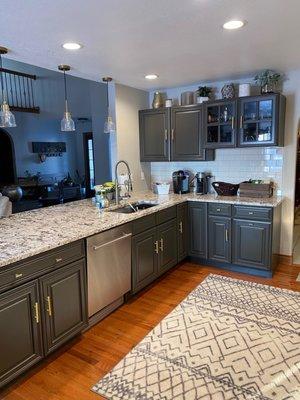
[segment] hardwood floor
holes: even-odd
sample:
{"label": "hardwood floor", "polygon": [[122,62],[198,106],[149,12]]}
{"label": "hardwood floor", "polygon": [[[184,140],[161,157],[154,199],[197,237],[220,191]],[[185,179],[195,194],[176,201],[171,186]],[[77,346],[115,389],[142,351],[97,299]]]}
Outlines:
{"label": "hardwood floor", "polygon": [[104,398],[91,392],[90,388],[121,359],[163,318],[179,303],[210,273],[214,273],[222,275],[271,285],[296,291],[300,291],[300,282],[296,282],[296,278],[300,271],[300,267],[282,263],[277,269],[272,279],[260,278],[221,270],[216,268],[183,263],[164,276],[157,282],[145,290],[88,331],[68,344],[20,378],[0,393],[0,399],[13,400],[99,400]]}

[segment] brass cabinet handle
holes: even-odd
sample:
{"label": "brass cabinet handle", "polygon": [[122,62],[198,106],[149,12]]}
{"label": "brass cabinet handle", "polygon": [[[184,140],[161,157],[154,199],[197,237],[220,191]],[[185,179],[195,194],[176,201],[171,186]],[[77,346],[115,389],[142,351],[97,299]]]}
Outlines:
{"label": "brass cabinet handle", "polygon": [[169,140],[168,139],[168,131],[166,128],[164,132],[165,137],[165,141]]}
{"label": "brass cabinet handle", "polygon": [[183,224],[181,220],[179,223],[179,231],[182,235],[183,231]]}
{"label": "brass cabinet handle", "polygon": [[225,233],[225,241],[228,242],[229,240],[228,228],[227,230],[226,228]]}
{"label": "brass cabinet handle", "polygon": [[162,237],[160,240],[160,251],[163,252],[164,250],[164,241]]}
{"label": "brass cabinet handle", "polygon": [[216,211],[219,212],[222,210],[219,208],[217,208]]}
{"label": "brass cabinet handle", "polygon": [[155,241],[155,249],[154,249],[156,254],[160,253],[159,252],[158,241]]}
{"label": "brass cabinet handle", "polygon": [[174,139],[174,129],[172,129],[171,132],[171,138],[173,142]]}
{"label": "brass cabinet handle", "polygon": [[248,215],[249,213],[249,215],[253,215],[253,212],[249,211]]}
{"label": "brass cabinet handle", "polygon": [[240,127],[242,130],[243,126],[243,115],[241,115],[240,118]]}
{"label": "brass cabinet handle", "polygon": [[39,304],[36,302],[34,305],[35,318],[37,325],[40,321],[39,314]]}
{"label": "brass cabinet handle", "polygon": [[55,260],[57,263],[62,261],[64,259],[60,258],[56,258]]}
{"label": "brass cabinet handle", "polygon": [[48,313],[49,317],[53,316],[52,315],[51,301],[50,296],[47,296],[46,300],[47,302],[47,310],[46,310]]}
{"label": "brass cabinet handle", "polygon": [[233,130],[234,130],[234,126],[235,118],[236,117],[232,116],[232,127],[231,125],[232,129]]}
{"label": "brass cabinet handle", "polygon": [[24,275],[21,273],[16,273],[15,276],[16,279],[20,278]]}

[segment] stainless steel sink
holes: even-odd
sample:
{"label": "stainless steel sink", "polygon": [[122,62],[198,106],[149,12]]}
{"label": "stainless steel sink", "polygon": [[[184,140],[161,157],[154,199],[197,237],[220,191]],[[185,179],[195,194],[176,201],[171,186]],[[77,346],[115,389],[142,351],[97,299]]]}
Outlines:
{"label": "stainless steel sink", "polygon": [[129,204],[109,211],[113,212],[124,213],[124,214],[135,213],[139,211],[147,209],[158,205],[158,203],[149,201],[145,201],[141,200],[143,201],[134,202]]}

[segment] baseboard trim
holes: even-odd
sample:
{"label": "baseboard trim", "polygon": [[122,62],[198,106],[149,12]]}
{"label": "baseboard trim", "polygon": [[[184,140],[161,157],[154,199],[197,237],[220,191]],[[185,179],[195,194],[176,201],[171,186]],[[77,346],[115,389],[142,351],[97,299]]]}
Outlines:
{"label": "baseboard trim", "polygon": [[279,254],[278,257],[278,259],[279,263],[288,265],[292,265],[293,263],[293,257],[291,256],[283,255]]}

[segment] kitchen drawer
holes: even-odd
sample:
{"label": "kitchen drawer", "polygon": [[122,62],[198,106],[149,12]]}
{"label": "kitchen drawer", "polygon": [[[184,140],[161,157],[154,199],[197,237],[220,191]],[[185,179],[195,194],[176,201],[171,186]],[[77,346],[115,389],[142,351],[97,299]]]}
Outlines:
{"label": "kitchen drawer", "polygon": [[234,218],[242,219],[246,219],[266,221],[271,221],[273,212],[272,213],[272,208],[261,207],[245,206],[234,206],[233,209],[233,214]]}
{"label": "kitchen drawer", "polygon": [[85,251],[84,240],[80,240],[72,243],[38,255],[0,269],[0,292],[6,289],[20,284],[24,282],[42,275],[50,270],[63,266],[71,262],[79,259],[85,256]]}
{"label": "kitchen drawer", "polygon": [[137,219],[138,220],[133,221],[132,228],[132,234],[135,235],[147,230],[155,226],[156,224],[156,218],[155,213],[154,213],[147,216]]}
{"label": "kitchen drawer", "polygon": [[156,215],[156,221],[157,225],[161,224],[170,220],[174,218],[176,218],[177,213],[176,210],[176,206],[172,206],[172,207],[167,208],[158,212]]}
{"label": "kitchen drawer", "polygon": [[210,215],[214,215],[229,216],[230,218],[231,214],[231,204],[210,203],[209,203],[208,204],[208,212]]}

